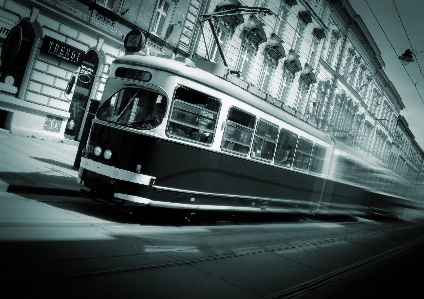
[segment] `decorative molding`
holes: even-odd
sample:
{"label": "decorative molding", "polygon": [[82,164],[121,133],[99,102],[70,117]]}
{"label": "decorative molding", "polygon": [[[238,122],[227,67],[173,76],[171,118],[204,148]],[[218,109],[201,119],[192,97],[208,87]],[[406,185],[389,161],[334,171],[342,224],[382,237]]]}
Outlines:
{"label": "decorative molding", "polygon": [[326,34],[324,29],[322,28],[314,28],[312,32],[312,33],[320,42],[324,37],[325,39]]}
{"label": "decorative molding", "polygon": [[298,17],[299,19],[305,26],[312,22],[312,16],[311,12],[306,10],[307,11],[301,11],[298,13]]}
{"label": "decorative molding", "polygon": [[102,48],[105,40],[103,38],[99,37],[98,36],[96,48],[99,52]]}
{"label": "decorative molding", "polygon": [[296,5],[297,5],[297,1],[295,0],[283,0],[283,1],[287,6],[291,8],[292,7]]}
{"label": "decorative molding", "polygon": [[[234,34],[236,27],[243,23],[244,19],[242,15],[228,15],[230,16],[225,16],[219,17],[218,22],[218,23],[222,23],[227,29],[229,29],[232,34]],[[229,8],[225,7],[225,5],[229,5],[231,3],[227,3],[223,2],[225,3],[219,3],[216,7],[214,11],[214,12],[218,12],[227,10]],[[230,5],[237,6],[241,6],[241,4],[237,1],[235,1],[235,3]]]}
{"label": "decorative molding", "polygon": [[30,22],[33,22],[31,23],[35,22],[36,18],[37,19],[40,12],[40,10],[38,8],[34,7],[32,7],[30,17]]}
{"label": "decorative molding", "polygon": [[287,58],[284,62],[284,66],[294,75],[294,73],[298,72],[301,70],[302,70],[301,64],[298,58],[299,56],[300,55],[296,54],[294,50],[290,50]]}
{"label": "decorative molding", "polygon": [[264,50],[265,54],[265,58],[270,61],[274,64],[277,64],[279,59],[280,59],[286,56],[282,42],[281,40],[276,34],[272,33],[270,38],[266,45]]}
{"label": "decorative molding", "polygon": [[246,24],[243,28],[242,35],[243,44],[244,43],[252,47],[256,50],[257,50],[260,44],[267,41],[267,38],[264,30],[263,27],[257,24],[253,23],[248,23],[250,24]]}
{"label": "decorative molding", "polygon": [[336,30],[332,30],[331,35],[332,33],[332,38],[333,36],[336,40],[340,39],[341,35],[340,31]]}

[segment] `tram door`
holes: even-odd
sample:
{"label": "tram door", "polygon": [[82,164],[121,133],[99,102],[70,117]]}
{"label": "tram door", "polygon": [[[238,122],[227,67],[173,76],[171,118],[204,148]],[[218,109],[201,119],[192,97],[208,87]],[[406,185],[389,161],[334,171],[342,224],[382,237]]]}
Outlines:
{"label": "tram door", "polygon": [[92,50],[90,50],[83,56],[82,60],[71,103],[69,112],[71,113],[66,126],[65,133],[66,134],[74,138],[74,140],[78,140],[79,133],[82,123],[86,107],[89,100],[98,66],[99,60],[98,56],[96,52]]}

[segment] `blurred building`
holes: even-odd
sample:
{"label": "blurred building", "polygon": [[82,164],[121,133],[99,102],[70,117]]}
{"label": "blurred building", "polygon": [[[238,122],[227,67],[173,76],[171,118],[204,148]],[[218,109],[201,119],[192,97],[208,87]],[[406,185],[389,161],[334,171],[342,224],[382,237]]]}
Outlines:
{"label": "blurred building", "polygon": [[[347,1],[321,0],[186,0],[0,0],[0,43],[2,50],[0,85],[0,128],[53,138],[80,138],[80,125],[84,124],[85,110],[90,100],[100,100],[111,62],[118,56],[124,55],[123,38],[131,29],[143,31],[147,40],[142,52],[148,51],[150,55],[172,54],[228,64],[231,71],[225,78],[236,84],[315,127],[319,128],[343,143],[380,165],[391,169],[419,185],[424,185],[424,152],[415,141],[406,121],[400,114],[405,107],[398,93],[384,71],[384,62],[377,46],[362,20]],[[243,6],[268,8],[273,14],[257,13],[236,14]],[[68,80],[76,75],[75,87],[69,95],[65,94]],[[208,22],[204,15],[221,14]],[[217,36],[219,47],[213,35],[211,23]]]}

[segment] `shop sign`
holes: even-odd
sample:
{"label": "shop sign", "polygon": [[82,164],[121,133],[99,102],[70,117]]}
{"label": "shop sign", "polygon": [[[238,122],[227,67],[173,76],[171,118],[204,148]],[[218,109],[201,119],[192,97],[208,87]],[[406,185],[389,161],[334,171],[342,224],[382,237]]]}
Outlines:
{"label": "shop sign", "polygon": [[43,44],[40,50],[41,53],[65,60],[73,64],[79,65],[81,61],[84,51],[72,46],[68,45],[67,44],[46,35],[43,39]]}
{"label": "shop sign", "polygon": [[14,25],[10,24],[0,20],[0,38],[6,38],[8,34]]}
{"label": "shop sign", "polygon": [[0,22],[0,37],[2,38],[6,38],[6,37],[9,32],[11,28],[6,28],[8,27],[10,27],[5,24],[6,23]]}

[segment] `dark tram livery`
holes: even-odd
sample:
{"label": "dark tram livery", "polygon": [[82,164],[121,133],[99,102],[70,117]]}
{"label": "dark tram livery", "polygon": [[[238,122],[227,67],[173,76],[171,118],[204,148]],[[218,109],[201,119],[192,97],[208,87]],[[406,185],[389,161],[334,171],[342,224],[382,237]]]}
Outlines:
{"label": "dark tram livery", "polygon": [[[115,60],[111,67],[101,103],[93,122],[87,146],[84,152],[79,173],[79,182],[100,196],[129,204],[192,210],[214,210],[289,213],[361,214],[366,213],[397,214],[400,207],[412,201],[405,196],[410,184],[389,170],[383,170],[366,157],[362,157],[348,147],[336,142],[332,137],[226,80],[219,65],[211,64],[222,76],[200,69],[190,60],[182,58],[127,55]],[[207,65],[203,62],[197,65]]]}

